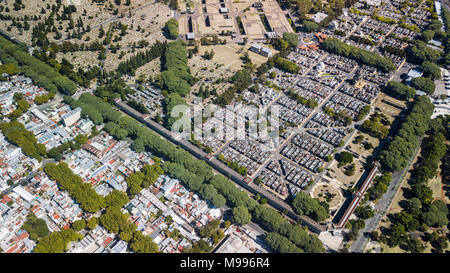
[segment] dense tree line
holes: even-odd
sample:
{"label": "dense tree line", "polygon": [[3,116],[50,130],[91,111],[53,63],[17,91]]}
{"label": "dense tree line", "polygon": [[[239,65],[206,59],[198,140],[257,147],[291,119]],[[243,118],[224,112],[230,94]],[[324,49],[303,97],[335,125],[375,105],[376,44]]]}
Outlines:
{"label": "dense tree line", "polygon": [[251,75],[251,71],[247,69],[243,69],[236,72],[229,80],[230,83],[234,84],[226,90],[226,91],[216,98],[215,103],[218,105],[223,107],[229,104],[234,98],[236,93],[238,93],[242,92],[248,88],[253,82]]}
{"label": "dense tree line", "polygon": [[17,121],[12,121],[10,122],[6,122],[0,123],[0,129],[5,137],[9,142],[14,144],[21,148],[23,153],[26,155],[41,161],[43,156],[46,154],[46,149],[44,144],[37,143],[37,140],[33,133],[25,129],[24,125]]}
{"label": "dense tree line", "polygon": [[190,69],[188,65],[188,60],[186,47],[181,40],[178,40],[167,44],[164,53],[161,59],[161,68],[162,72],[157,82],[162,90],[166,90],[170,93],[177,93],[181,96],[186,96],[190,91],[190,87],[195,81],[194,77],[190,73]]}
{"label": "dense tree line", "polygon": [[280,69],[284,71],[296,74],[299,73],[300,69],[300,68],[297,64],[282,57],[277,57],[275,60],[275,66]]}
{"label": "dense tree line", "polygon": [[178,120],[182,115],[180,112],[180,116],[176,117],[172,116],[172,109],[178,105],[186,105],[187,107],[187,104],[183,97],[182,97],[177,93],[172,93],[170,94],[166,94],[164,102],[163,100],[164,118],[164,123],[165,127],[171,129],[176,120]]}
{"label": "dense tree line", "polygon": [[429,95],[433,95],[434,92],[436,87],[433,80],[423,77],[416,77],[411,80],[411,85],[418,90],[419,90],[423,91]]}
{"label": "dense tree line", "polygon": [[39,239],[33,251],[35,253],[63,253],[67,250],[67,246],[69,242],[73,241],[77,241],[83,238],[83,236],[72,229],[63,229],[58,232],[53,232]]}
{"label": "dense tree line", "polygon": [[[295,240],[295,244],[301,248],[306,252],[324,252],[323,247],[316,235],[311,235],[298,226],[291,225],[286,219],[273,209],[262,205],[258,205],[257,201],[249,197],[247,193],[237,188],[231,181],[220,175],[214,175],[211,168],[206,162],[196,159],[188,152],[163,139],[146,128],[141,126],[139,122],[132,118],[124,116],[114,121],[111,120],[111,111],[118,112],[112,109],[110,105],[100,99],[88,94],[80,96],[82,103],[72,100],[72,104],[79,105],[82,107],[93,107],[95,105],[96,114],[99,115],[100,119],[109,120],[127,131],[127,135],[133,139],[132,148],[137,152],[141,152],[146,149],[165,160],[163,168],[167,173],[175,175],[189,187],[194,190],[203,188],[204,194],[209,194],[212,200],[217,192],[217,199],[222,199],[218,196],[223,196],[230,207],[245,206],[252,215],[252,219],[261,223],[270,229],[276,231],[292,240]],[[87,104],[86,101],[90,101],[92,105]],[[205,183],[207,186],[200,186]],[[104,109],[107,106],[109,110]]]}
{"label": "dense tree line", "polygon": [[246,176],[247,174],[247,169],[245,166],[241,166],[236,162],[227,159],[221,154],[219,154],[218,157],[219,160],[224,163],[229,167],[238,173],[243,176]]}
{"label": "dense tree line", "polygon": [[434,107],[428,98],[423,96],[417,98],[410,112],[405,119],[397,133],[387,147],[380,153],[379,158],[385,169],[391,171],[403,169],[407,164],[408,160],[413,156],[414,152],[419,145],[419,137],[423,136],[428,128],[430,118],[432,114]]}
{"label": "dense tree line", "polygon": [[450,13],[448,9],[444,7],[443,6],[442,11],[443,18],[445,29],[445,36],[443,44],[444,46],[444,63],[445,65],[449,65],[450,63]]}
{"label": "dense tree line", "polygon": [[75,175],[65,162],[61,162],[58,164],[52,163],[48,163],[44,166],[44,170],[50,179],[57,181],[59,186],[62,190],[66,190],[69,194],[80,206],[83,210],[89,212],[94,213],[98,211],[105,206],[105,201],[103,197],[97,193],[92,187],[90,183],[83,183],[81,178],[77,175]]}
{"label": "dense tree line", "polygon": [[139,52],[128,59],[120,63],[119,64],[116,70],[117,75],[121,75],[126,74],[134,76],[136,69],[157,58],[162,56],[167,45],[167,43],[163,43],[157,40],[150,48],[143,52]]}
{"label": "dense tree line", "polygon": [[367,65],[374,66],[386,72],[395,70],[395,66],[390,59],[388,59],[377,54],[354,46],[349,45],[333,37],[328,39],[322,44],[322,48],[327,51],[346,57],[353,59],[363,64]]}
{"label": "dense tree line", "polygon": [[275,232],[271,232],[266,235],[266,241],[270,248],[276,252],[281,253],[303,253],[303,251],[290,241],[290,240],[283,236]]}
{"label": "dense tree line", "polygon": [[[405,209],[398,213],[391,215],[391,225],[387,228],[381,230],[382,234],[377,239],[386,243],[390,246],[400,246],[401,248],[411,252],[423,252],[425,248],[424,242],[428,241],[437,252],[443,252],[448,246],[448,239],[444,236],[440,236],[434,231],[430,231],[429,227],[440,228],[447,226],[449,222],[448,220],[449,212],[447,204],[441,200],[437,200],[433,201],[433,193],[431,189],[428,185],[428,181],[437,175],[438,166],[445,156],[446,150],[446,138],[443,133],[448,132],[448,117],[444,117],[435,119],[430,127],[429,134],[423,141],[421,147],[421,155],[415,165],[408,182],[411,188],[411,195],[407,201],[400,205]],[[412,236],[413,232],[421,234],[421,240]]]}
{"label": "dense tree line", "polygon": [[296,213],[300,215],[305,215],[311,217],[311,218],[320,222],[326,220],[329,216],[328,204],[324,202],[321,202],[317,199],[310,196],[302,191],[297,194],[292,202],[292,205]]}
{"label": "dense tree line", "polygon": [[26,221],[23,225],[22,228],[27,231],[31,240],[37,241],[37,239],[45,236],[49,234],[50,232],[45,221],[45,220],[39,218],[32,212],[28,214]]}
{"label": "dense tree line", "polygon": [[0,36],[0,58],[3,62],[7,62],[13,60],[15,64],[21,64],[21,70],[25,75],[33,80],[33,83],[50,91],[56,92],[58,91],[67,95],[71,95],[75,93],[77,88],[75,83],[55,71],[49,66],[43,62],[29,55],[27,52],[23,51],[21,47],[12,43],[4,38]]}
{"label": "dense tree line", "polygon": [[178,29],[178,23],[176,19],[172,18],[165,23],[165,30],[167,34],[167,36],[171,39],[175,39],[177,38],[179,34]]}
{"label": "dense tree line", "polygon": [[81,107],[82,111],[81,115],[84,117],[87,117],[93,121],[93,123],[97,125],[111,121],[112,122],[116,122],[120,119],[121,114],[113,109],[111,105],[101,99],[91,95],[87,93],[83,93],[79,98],[79,100],[75,100],[71,97],[64,97],[65,102],[69,104],[73,110],[78,107]]}
{"label": "dense tree line", "polygon": [[399,82],[391,81],[390,81],[383,87],[383,91],[387,94],[395,98],[402,100],[409,100],[409,99],[414,97],[416,92],[413,88],[407,86]]}

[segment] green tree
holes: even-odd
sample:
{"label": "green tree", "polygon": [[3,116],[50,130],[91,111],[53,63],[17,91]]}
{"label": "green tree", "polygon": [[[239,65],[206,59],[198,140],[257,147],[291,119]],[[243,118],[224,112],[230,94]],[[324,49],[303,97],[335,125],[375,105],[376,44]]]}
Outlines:
{"label": "green tree", "polygon": [[72,223],[72,227],[75,231],[79,231],[83,230],[86,226],[86,221],[83,219],[79,219],[81,220],[77,220]]}
{"label": "green tree", "polygon": [[238,206],[233,209],[233,214],[232,218],[233,222],[234,222],[239,225],[244,225],[250,222],[251,220],[251,214],[249,213],[247,208],[243,206]]}

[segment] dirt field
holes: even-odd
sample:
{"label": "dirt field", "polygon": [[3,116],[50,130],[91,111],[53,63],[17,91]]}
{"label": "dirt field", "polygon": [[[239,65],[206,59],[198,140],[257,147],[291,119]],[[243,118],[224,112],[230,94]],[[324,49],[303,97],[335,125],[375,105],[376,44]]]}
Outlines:
{"label": "dirt field", "polygon": [[438,169],[438,175],[428,181],[428,186],[432,189],[433,193],[433,198],[436,200],[442,200],[447,204],[449,204],[450,202],[449,198],[445,195],[445,191],[443,189],[442,177],[440,176],[441,170],[441,163]]}
{"label": "dirt field", "polygon": [[384,102],[382,101],[384,100],[394,104],[398,105],[399,107],[406,108],[406,105],[404,101],[398,100],[383,93],[381,93],[377,98],[374,103],[373,105],[381,110],[381,112],[388,116],[389,120],[392,122],[395,118],[401,111],[399,108],[395,107]]}
{"label": "dirt field", "polygon": [[332,194],[334,195],[328,203],[331,210],[336,209],[338,208],[343,201],[343,197],[341,191],[330,184],[320,183],[322,184],[317,184],[311,191],[313,198],[317,198],[321,201],[326,201],[325,194]]}
{"label": "dirt field", "polygon": [[[76,10],[71,16],[75,26],[67,32],[69,24],[69,20],[55,20],[54,24],[57,30],[62,36],[60,39],[56,40],[54,31],[46,36],[50,42],[55,42],[60,44],[65,41],[77,44],[82,44],[88,45],[95,41],[102,42],[106,36],[99,38],[99,34],[101,29],[106,33],[114,25],[120,23],[127,25],[126,34],[121,37],[119,29],[114,29],[111,38],[111,45],[118,46],[121,48],[114,54],[108,51],[104,63],[105,70],[109,71],[116,68],[119,62],[126,59],[142,49],[132,49],[132,45],[137,43],[142,40],[147,41],[151,46],[156,40],[165,41],[162,29],[165,23],[171,16],[171,12],[167,5],[151,1],[141,0],[132,1],[130,6],[126,6],[123,0],[120,6],[113,4],[111,9],[109,4],[115,2],[106,0],[105,4],[96,4],[89,0],[78,0],[74,1]],[[31,29],[49,15],[47,8],[47,3],[51,6],[57,2],[53,0],[47,1],[28,0],[23,2],[25,3],[25,8],[18,11],[14,11],[14,16],[32,15],[36,15],[41,18],[37,21],[29,20],[30,29],[20,31],[15,27],[11,28],[9,32],[28,44],[31,44]],[[99,63],[98,57],[99,52],[83,51],[63,54],[64,53],[57,53],[57,59],[60,60],[64,57],[78,67],[88,68]],[[71,37],[73,32],[83,30],[77,25],[80,19],[85,29],[89,26],[91,30],[83,34],[80,39]],[[0,29],[7,30],[12,21],[0,21]],[[2,3],[0,4],[8,7],[12,11],[13,1],[8,1],[8,4]],[[47,10],[45,14],[41,14],[41,8]],[[125,54],[121,59],[118,58],[120,53]],[[64,0],[63,4],[67,5],[69,0]],[[63,13],[61,8],[58,13],[58,16]]]}
{"label": "dirt field", "polygon": [[160,66],[161,66],[160,62],[160,58],[158,58],[154,60],[137,69],[136,72],[136,77],[138,77],[141,75],[145,75],[145,78],[148,79],[150,75],[151,76],[154,77],[160,74]]}
{"label": "dirt field", "polygon": [[266,31],[262,22],[261,19],[257,13],[253,13],[247,12],[241,18],[244,28],[247,37],[251,40],[260,40],[265,39],[265,35]]}
{"label": "dirt field", "polygon": [[373,137],[365,133],[359,132],[354,135],[354,137],[349,141],[348,145],[351,150],[352,151],[358,154],[362,157],[366,157],[371,155],[373,153],[373,149],[369,149],[367,150],[365,149],[363,144],[357,144],[353,143],[354,139],[359,135],[363,135],[364,136],[364,140],[362,141],[367,141],[367,142],[372,144],[373,147],[377,147],[379,144],[379,139]]}
{"label": "dirt field", "polygon": [[294,32],[289,22],[276,1],[273,0],[269,1],[269,0],[263,2],[264,6],[263,9],[266,16],[272,29],[272,31],[279,33],[290,32]]}
{"label": "dirt field", "polygon": [[338,163],[336,160],[332,163],[328,169],[329,169],[329,175],[333,178],[344,184],[346,187],[351,188],[359,179],[364,171],[363,166],[363,165],[360,160],[354,159],[355,167],[356,167],[354,176],[347,176],[344,172],[344,167],[339,168],[337,167]]}

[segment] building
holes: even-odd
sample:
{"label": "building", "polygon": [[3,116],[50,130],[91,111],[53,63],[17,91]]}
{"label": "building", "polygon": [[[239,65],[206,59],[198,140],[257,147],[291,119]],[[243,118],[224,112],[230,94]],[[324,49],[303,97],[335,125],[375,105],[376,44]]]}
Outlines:
{"label": "building", "polygon": [[260,54],[263,56],[268,57],[268,58],[272,57],[272,51],[270,49],[266,48],[263,47],[261,50]]}
{"label": "building", "polygon": [[34,199],[34,196],[32,195],[21,186],[19,185],[13,189],[13,193],[14,192],[20,196],[22,198],[29,203]]}
{"label": "building", "polygon": [[253,43],[249,49],[251,51],[259,54],[260,53],[262,48],[264,48],[260,45],[255,43]]}
{"label": "building", "polygon": [[186,39],[189,40],[195,40],[195,34],[192,32],[188,32],[186,35]]}
{"label": "building", "polygon": [[336,20],[333,20],[328,26],[328,28],[332,31],[336,30],[337,28],[338,30],[339,24]]}
{"label": "building", "polygon": [[65,114],[61,117],[63,121],[65,126],[71,126],[81,118],[81,111],[82,111],[80,107],[77,108]]}
{"label": "building", "polygon": [[268,39],[274,39],[278,37],[278,34],[275,32],[266,32],[265,34]]}
{"label": "building", "polygon": [[318,24],[325,19],[328,15],[324,13],[320,12],[317,13],[313,15],[311,19]]}
{"label": "building", "polygon": [[423,74],[423,73],[420,68],[414,68],[413,70],[413,68],[409,70],[407,76],[406,82],[409,83],[411,82],[413,78],[421,77]]}
{"label": "building", "polygon": [[273,54],[271,49],[263,47],[262,45],[255,43],[253,43],[249,49],[251,51],[266,57],[271,57]]}
{"label": "building", "polygon": [[338,223],[333,223],[333,227],[336,229],[344,229],[350,217],[353,213],[356,208],[374,179],[380,166],[381,165],[377,162],[376,161],[372,169],[366,178],[360,189],[356,191],[353,195],[353,198],[350,204],[341,218]]}
{"label": "building", "polygon": [[254,8],[262,8],[263,7],[263,3],[261,2],[255,2],[253,5]]}

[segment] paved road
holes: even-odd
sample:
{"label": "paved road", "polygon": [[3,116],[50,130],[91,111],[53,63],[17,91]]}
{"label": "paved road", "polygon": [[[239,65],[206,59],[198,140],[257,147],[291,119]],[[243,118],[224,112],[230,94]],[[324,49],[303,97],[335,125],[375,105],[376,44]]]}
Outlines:
{"label": "paved road", "polygon": [[186,150],[199,159],[203,160],[223,175],[243,188],[254,194],[258,194],[262,197],[266,198],[269,204],[278,210],[281,211],[287,210],[287,216],[295,221],[299,221],[308,226],[311,231],[318,232],[324,231],[326,229],[323,225],[319,224],[307,216],[300,216],[295,213],[290,206],[273,194],[265,189],[253,183],[244,183],[244,177],[220,161],[216,158],[210,158],[207,153],[185,140],[172,135],[172,133],[161,125],[152,120],[145,115],[143,115],[120,100],[115,102],[116,106],[125,113],[131,116],[148,127],[157,134]]}
{"label": "paved road", "polygon": [[386,193],[380,199],[375,206],[375,216],[369,219],[365,223],[365,228],[358,233],[358,237],[356,241],[351,245],[350,250],[352,252],[363,252],[369,240],[367,235],[371,232],[375,230],[378,226],[381,220],[386,214],[391,205],[396,194],[400,187],[405,176],[410,168],[413,161],[419,150],[417,146],[414,156],[410,158],[407,166],[403,170],[392,173],[392,180],[390,184]]}
{"label": "paved road", "polygon": [[[32,178],[40,172],[40,167],[38,168],[29,174],[26,178],[23,178],[12,186],[0,193],[3,194],[9,194],[15,187],[20,185],[24,186],[30,183],[30,179]],[[56,161],[52,159],[43,159],[41,167],[42,166],[44,166],[48,163],[56,163]]]}

